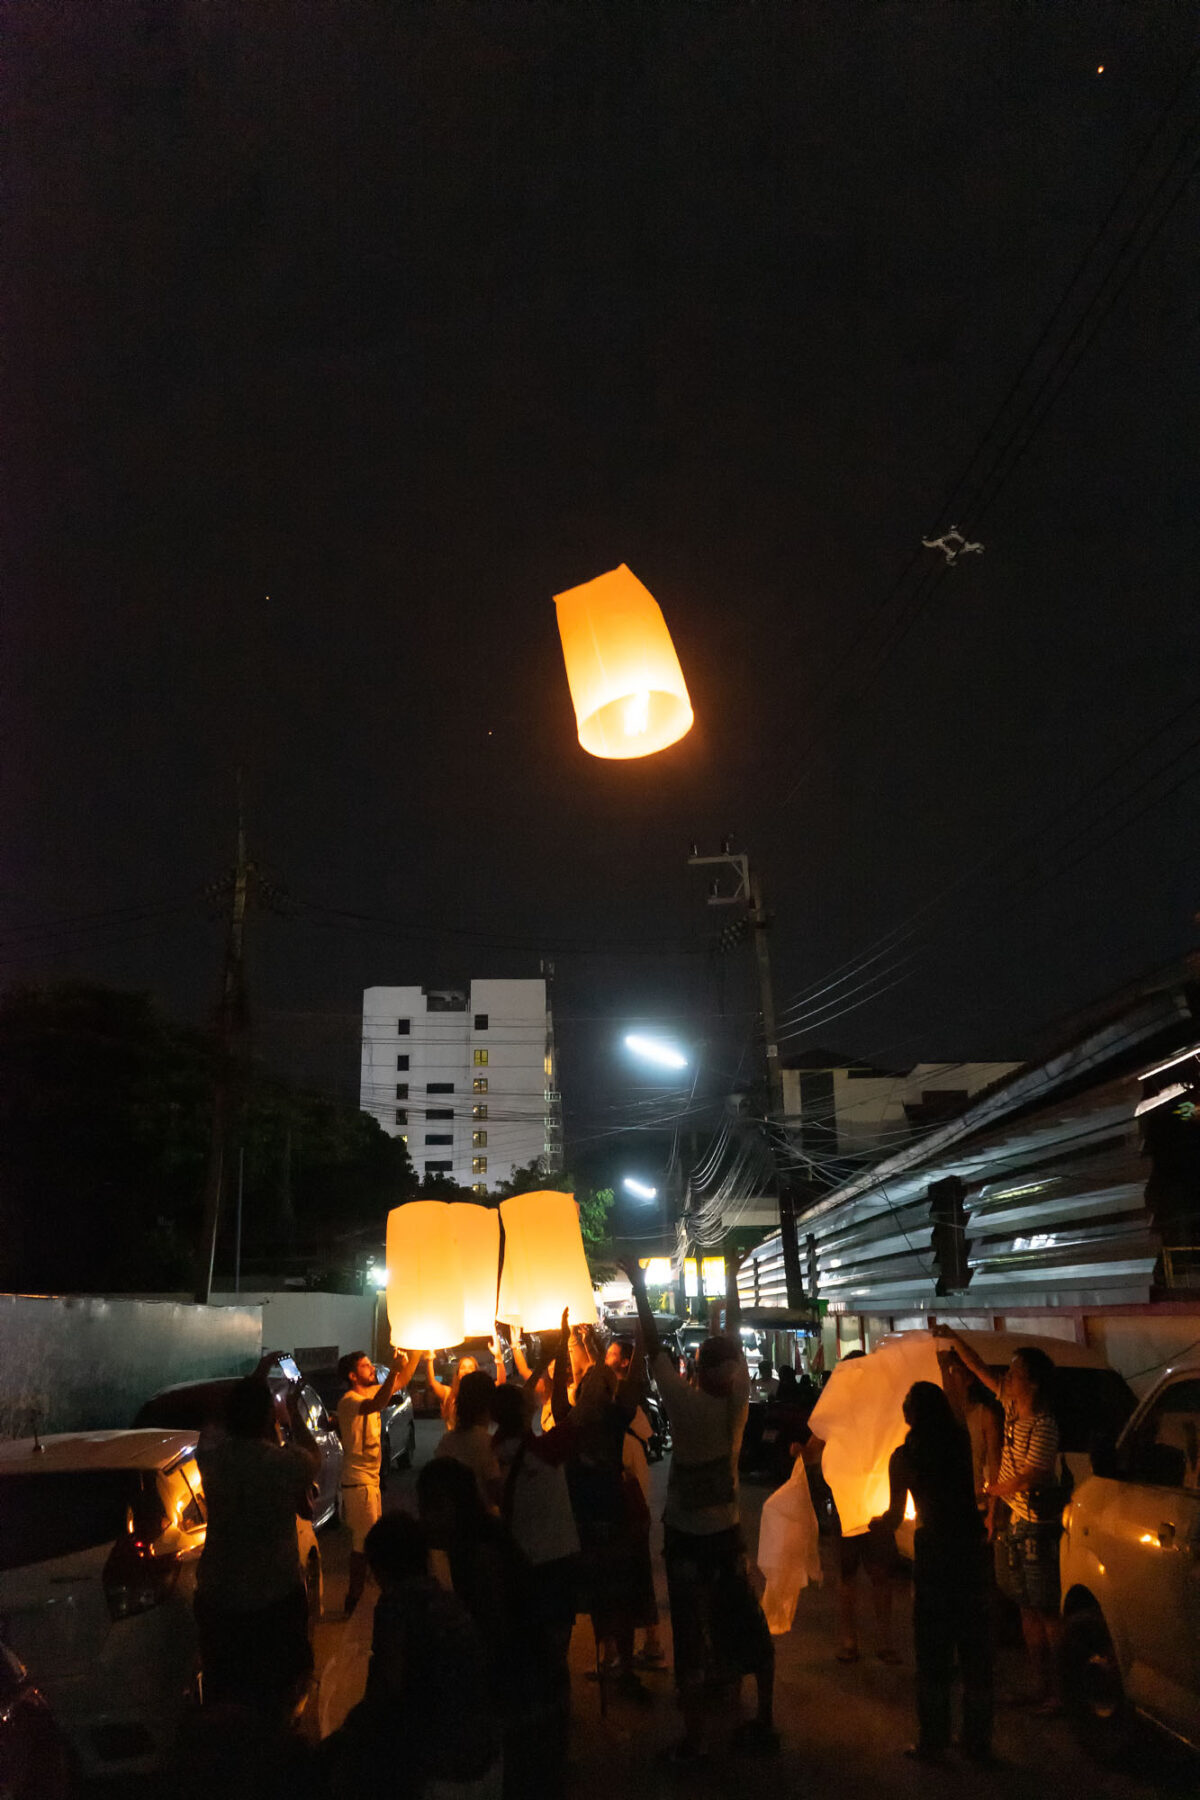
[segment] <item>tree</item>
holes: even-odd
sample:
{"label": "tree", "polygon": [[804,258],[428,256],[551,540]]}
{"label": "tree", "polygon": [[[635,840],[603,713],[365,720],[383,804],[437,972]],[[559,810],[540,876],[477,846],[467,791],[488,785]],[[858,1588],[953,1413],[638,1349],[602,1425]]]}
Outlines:
{"label": "tree", "polygon": [[[149,996],[79,982],[13,989],[0,999],[0,1265],[4,1285],[32,1291],[173,1291],[187,1284],[197,1235],[211,1124],[214,1046],[207,1034],[168,1019]],[[236,1126],[243,1150],[243,1258],[272,1274],[299,1263],[330,1285],[351,1282],[367,1238],[381,1246],[386,1212],[417,1188],[406,1146],[351,1103],[299,1090],[252,1067]],[[229,1159],[217,1257],[220,1284],[232,1269],[237,1136]]]}

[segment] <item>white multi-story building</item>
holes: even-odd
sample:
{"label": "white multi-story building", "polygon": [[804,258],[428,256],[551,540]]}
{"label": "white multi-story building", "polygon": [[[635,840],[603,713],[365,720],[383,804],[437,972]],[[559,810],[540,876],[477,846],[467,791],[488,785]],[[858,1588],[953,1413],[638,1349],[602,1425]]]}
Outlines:
{"label": "white multi-story building", "polygon": [[473,980],[468,991],[409,986],[377,986],[364,990],[360,1103],[390,1135],[404,1137],[418,1176],[441,1175],[483,1194],[511,1176],[513,1169],[544,1157],[549,1172],[561,1167],[561,1119],[551,1014],[545,979]]}

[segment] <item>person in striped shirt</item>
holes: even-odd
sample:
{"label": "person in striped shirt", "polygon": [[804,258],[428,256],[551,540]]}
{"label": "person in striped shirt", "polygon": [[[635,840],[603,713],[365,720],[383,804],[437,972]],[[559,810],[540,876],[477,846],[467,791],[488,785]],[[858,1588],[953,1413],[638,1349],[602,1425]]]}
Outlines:
{"label": "person in striped shirt", "polygon": [[1007,1513],[1003,1525],[993,1528],[997,1582],[1002,1592],[1019,1606],[1025,1643],[1034,1671],[1034,1686],[1028,1702],[1038,1712],[1057,1713],[1062,1709],[1058,1655],[1061,1639],[1059,1564],[1062,1499],[1058,1478],[1059,1430],[1052,1406],[1054,1362],[1036,1346],[1018,1348],[1003,1379],[997,1377],[962,1338],[946,1327],[933,1327],[934,1333],[949,1340],[968,1369],[1003,1400],[1004,1422],[999,1476],[987,1485],[989,1499],[1002,1502]]}

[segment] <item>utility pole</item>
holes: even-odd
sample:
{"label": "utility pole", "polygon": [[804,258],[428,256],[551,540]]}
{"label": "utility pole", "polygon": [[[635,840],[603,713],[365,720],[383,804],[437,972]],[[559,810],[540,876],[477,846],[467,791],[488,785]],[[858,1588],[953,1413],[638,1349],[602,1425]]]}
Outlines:
{"label": "utility pole", "polygon": [[[753,935],[763,1029],[769,1115],[783,1128],[784,1099],[775,1012],[768,932],[771,920],[763,902],[760,878],[752,869],[747,854],[733,852],[730,838],[726,838],[718,855],[701,855],[694,844],[688,859],[689,866],[719,866],[731,869],[738,879],[733,893],[722,892],[719,876],[712,881],[707,903],[711,906],[744,905]],[[772,1147],[777,1176],[781,1237],[788,1308],[800,1309],[807,1305],[797,1236],[795,1198],[789,1170],[782,1166]]]}
{"label": "utility pole", "polygon": [[217,1232],[231,1126],[240,1099],[248,1025],[248,1013],[245,974],[245,922],[252,889],[259,885],[258,868],[248,860],[242,791],[242,773],[237,770],[238,810],[236,862],[210,890],[213,898],[229,897],[221,996],[217,1011],[217,1041],[210,1151],[205,1184],[202,1224],[195,1265],[194,1300],[201,1305],[210,1301]]}

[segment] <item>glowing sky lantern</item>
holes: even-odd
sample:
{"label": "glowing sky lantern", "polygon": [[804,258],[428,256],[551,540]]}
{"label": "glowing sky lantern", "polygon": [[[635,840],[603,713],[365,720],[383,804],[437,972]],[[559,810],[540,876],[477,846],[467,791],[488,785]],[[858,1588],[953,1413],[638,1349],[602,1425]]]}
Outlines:
{"label": "glowing sky lantern", "polygon": [[452,1203],[449,1208],[461,1271],[463,1316],[461,1337],[491,1336],[495,1330],[500,1241],[500,1216],[495,1209],[470,1203]]}
{"label": "glowing sky lantern", "polygon": [[580,743],[589,753],[602,758],[636,758],[660,751],[683,737],[692,726],[693,714],[678,658],[658,603],[624,563],[616,569],[555,596],[557,618]]}
{"label": "glowing sky lantern", "polygon": [[414,1201],[388,1212],[386,1244],[388,1318],[393,1345],[409,1349],[440,1349],[458,1344],[463,1338],[464,1281],[457,1239],[448,1203],[433,1201]]}
{"label": "glowing sky lantern", "polygon": [[821,1469],[833,1494],[844,1534],[851,1537],[866,1530],[871,1519],[887,1509],[890,1500],[888,1465],[892,1451],[904,1440],[907,1430],[902,1411],[904,1399],[913,1382],[924,1380],[941,1385],[936,1340],[926,1332],[915,1332],[887,1340],[865,1357],[842,1362],[835,1367],[809,1418],[810,1431],[825,1442]]}
{"label": "glowing sky lantern", "polygon": [[497,1317],[529,1331],[545,1331],[559,1325],[564,1307],[569,1309],[571,1324],[596,1323],[596,1311],[591,1277],[588,1271],[574,1196],[558,1191],[537,1191],[501,1201],[500,1210],[506,1237]]}

